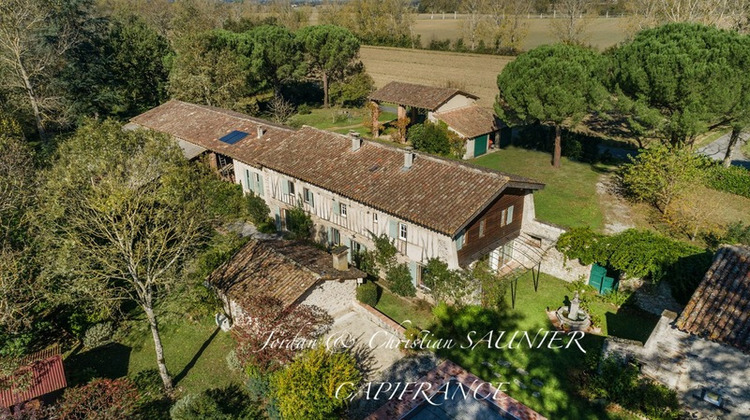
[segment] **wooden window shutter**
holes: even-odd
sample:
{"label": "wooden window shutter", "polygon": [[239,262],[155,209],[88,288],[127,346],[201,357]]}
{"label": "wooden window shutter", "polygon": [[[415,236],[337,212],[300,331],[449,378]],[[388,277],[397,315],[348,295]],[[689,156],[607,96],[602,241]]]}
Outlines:
{"label": "wooden window shutter", "polygon": [[340,215],[340,208],[339,204],[336,200],[332,200],[333,212],[336,216]]}
{"label": "wooden window shutter", "polygon": [[284,195],[288,195],[289,193],[289,182],[286,180],[282,180],[282,191]]}
{"label": "wooden window shutter", "polygon": [[464,242],[464,238],[465,232],[461,232],[459,236],[457,237],[455,241],[456,243],[456,248],[457,250],[461,250],[463,248]]}
{"label": "wooden window shutter", "polygon": [[263,177],[260,175],[258,175],[257,181],[257,189],[258,187],[257,195],[262,197],[263,195]]}
{"label": "wooden window shutter", "polygon": [[508,208],[507,212],[506,221],[506,225],[511,224],[513,220],[514,206],[512,205]]}
{"label": "wooden window shutter", "polygon": [[251,180],[250,171],[247,169],[245,169],[245,187],[249,190],[253,190]]}
{"label": "wooden window shutter", "polygon": [[393,239],[397,239],[398,237],[398,224],[396,220],[390,220],[389,223],[389,236]]}
{"label": "wooden window shutter", "polygon": [[410,260],[409,265],[409,269],[412,280],[412,283],[416,288],[417,284],[417,273],[418,267],[416,262]]}

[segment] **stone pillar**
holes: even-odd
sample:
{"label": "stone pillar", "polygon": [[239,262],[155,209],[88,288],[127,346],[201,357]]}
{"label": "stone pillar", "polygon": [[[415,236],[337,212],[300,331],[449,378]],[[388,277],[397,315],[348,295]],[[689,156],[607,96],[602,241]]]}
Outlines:
{"label": "stone pillar", "polygon": [[404,106],[400,105],[398,105],[397,114],[398,119],[400,120],[406,117],[406,109]]}
{"label": "stone pillar", "polygon": [[380,111],[379,104],[373,100],[371,103],[371,113],[372,121],[371,119],[373,137],[376,138],[379,136],[379,119]]}

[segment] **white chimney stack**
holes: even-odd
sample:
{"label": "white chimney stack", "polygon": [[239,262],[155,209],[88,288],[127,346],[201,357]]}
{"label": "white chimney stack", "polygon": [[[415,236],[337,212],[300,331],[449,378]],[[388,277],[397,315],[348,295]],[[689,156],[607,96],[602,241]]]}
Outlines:
{"label": "white chimney stack", "polygon": [[414,152],[412,147],[406,147],[404,150],[404,170],[407,170],[411,168],[413,164],[415,156]]}
{"label": "white chimney stack", "polygon": [[262,126],[258,125],[257,128],[257,139],[261,139],[265,132],[265,130]]}
{"label": "white chimney stack", "polygon": [[355,152],[361,148],[362,142],[359,133],[358,133],[354,131],[350,131],[349,133],[349,137],[351,138],[352,151]]}

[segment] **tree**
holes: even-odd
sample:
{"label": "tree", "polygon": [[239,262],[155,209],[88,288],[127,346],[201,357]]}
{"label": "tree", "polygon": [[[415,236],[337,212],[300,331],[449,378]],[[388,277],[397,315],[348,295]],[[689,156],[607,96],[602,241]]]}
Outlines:
{"label": "tree", "polygon": [[261,412],[256,406],[256,401],[252,401],[252,397],[238,385],[233,384],[222,388],[209,389],[198,394],[189,394],[178,401],[169,411],[170,419],[175,420],[201,420],[205,419],[218,420],[251,420],[262,418]]}
{"label": "tree", "polygon": [[132,116],[158,105],[165,99],[169,72],[166,65],[167,58],[172,52],[166,39],[153,29],[142,19],[134,15],[112,17],[110,22],[104,21],[89,29],[86,39],[69,51],[69,64],[61,77],[64,81],[73,113],[80,118],[95,115],[125,118]]}
{"label": "tree", "polygon": [[344,107],[359,107],[363,105],[369,96],[374,90],[374,81],[370,75],[366,73],[363,67],[354,69],[353,73],[346,76],[341,80],[332,83],[330,89],[330,100],[337,105]]}
{"label": "tree", "polygon": [[358,387],[362,378],[362,374],[358,368],[356,358],[350,352],[332,351],[321,346],[308,351],[272,377],[271,382],[272,391],[279,411],[283,418],[327,419],[338,418],[341,411],[348,403],[348,398]]}
{"label": "tree", "polygon": [[729,53],[729,57],[732,61],[733,69],[729,74],[732,79],[731,86],[741,86],[739,91],[725,96],[724,98],[727,109],[726,113],[730,121],[731,133],[723,161],[723,165],[728,168],[731,164],[732,153],[740,141],[742,132],[746,130],[750,124],[750,81],[747,77],[746,70],[750,65],[750,37],[744,35],[739,42],[732,43]]}
{"label": "tree", "polygon": [[424,268],[423,281],[424,285],[429,288],[431,293],[437,302],[446,302],[460,305],[469,304],[468,299],[470,295],[473,282],[470,273],[465,273],[459,270],[449,270],[447,263],[435,258],[430,258]]}
{"label": "tree", "polygon": [[387,270],[386,279],[393,292],[401,296],[412,297],[416,295],[416,289],[412,281],[412,277],[409,268],[406,264],[402,263],[403,264],[395,264]]}
{"label": "tree", "polygon": [[233,39],[230,44],[235,48],[237,53],[249,59],[249,76],[253,82],[262,86],[270,86],[278,96],[282,83],[291,80],[297,80],[303,78],[307,71],[302,55],[302,51],[299,40],[286,28],[273,25],[262,25],[240,34],[234,34],[223,32],[224,36],[228,36]]}
{"label": "tree", "polygon": [[498,77],[499,94],[495,109],[500,118],[511,124],[526,124],[538,122],[553,126],[555,131],[554,153],[552,163],[555,168],[560,167],[561,151],[561,128],[573,128],[589,113],[599,107],[606,97],[606,91],[600,79],[602,68],[600,55],[590,49],[578,46],[563,44],[557,44],[546,46],[541,46],[521,55],[505,67]]}
{"label": "tree", "polygon": [[286,228],[291,239],[298,240],[306,240],[310,238],[314,224],[309,213],[305,211],[301,204],[293,208],[286,210],[285,215]]}
{"label": "tree", "polygon": [[736,28],[741,25],[743,8],[747,6],[746,0],[631,0],[624,3],[630,17],[632,30],[636,32],[668,23],[690,22],[711,25],[723,24],[727,17],[731,22],[732,26]]}
{"label": "tree", "polygon": [[326,4],[321,14],[321,21],[326,24],[337,25],[346,28],[356,35],[362,42],[372,45],[385,45],[414,48],[417,39],[413,33],[414,16],[411,2],[404,0],[354,0],[346,2],[333,1]]}
{"label": "tree", "polygon": [[133,301],[143,310],[153,338],[158,368],[166,391],[171,392],[172,383],[166,364],[155,307],[171,287],[178,283],[185,268],[185,262],[206,237],[209,220],[203,209],[205,199],[200,174],[191,168],[174,142],[168,136],[148,131],[122,131],[120,124],[108,121],[103,123],[91,122],[81,127],[73,136],[60,146],[59,156],[45,176],[43,212],[47,231],[46,246],[50,256],[49,275],[60,277],[67,282],[66,290],[77,298],[90,300],[105,308],[126,300]]}
{"label": "tree", "polygon": [[608,84],[617,97],[617,103],[622,102],[629,128],[646,137],[655,138],[672,146],[692,146],[697,136],[715,127],[729,123],[731,119],[730,107],[743,103],[742,95],[746,95],[745,84],[737,58],[732,56],[743,49],[744,42],[739,34],[697,24],[669,24],[661,27],[640,32],[633,40],[611,51],[608,56],[611,61],[612,69]]}
{"label": "tree", "polygon": [[322,81],[324,93],[324,106],[329,107],[329,83],[341,79],[355,62],[358,56],[360,45],[358,39],[350,32],[343,28],[331,25],[319,25],[304,28],[298,31],[296,35],[301,42],[310,75],[318,78]]}
{"label": "tree", "polygon": [[[0,5],[0,82],[4,88],[17,93],[31,110],[39,136],[44,139],[46,135],[46,123],[58,117],[64,106],[62,96],[55,85],[55,78],[62,65],[65,54],[77,41],[74,28],[63,12],[71,12],[39,0],[5,0]],[[70,8],[76,13],[81,2],[70,2]]]}
{"label": "tree", "polygon": [[561,18],[553,20],[552,27],[559,41],[566,43],[577,44],[583,43],[581,37],[588,22],[584,15],[588,14],[592,5],[591,0],[560,0],[555,3],[556,11],[563,15]]}
{"label": "tree", "polygon": [[663,214],[667,214],[670,204],[677,198],[681,197],[696,181],[700,173],[700,158],[687,149],[683,148],[672,148],[662,145],[655,145],[647,149],[641,150],[635,158],[630,158],[631,162],[622,166],[620,174],[620,180],[627,194],[636,201],[644,201],[654,206]]}
{"label": "tree", "polygon": [[191,42],[183,44],[177,51],[169,78],[169,88],[171,95],[177,99],[219,107],[241,110],[246,100],[252,93],[248,85],[247,61],[234,50],[228,47],[219,40],[216,33],[206,33],[193,38]]}

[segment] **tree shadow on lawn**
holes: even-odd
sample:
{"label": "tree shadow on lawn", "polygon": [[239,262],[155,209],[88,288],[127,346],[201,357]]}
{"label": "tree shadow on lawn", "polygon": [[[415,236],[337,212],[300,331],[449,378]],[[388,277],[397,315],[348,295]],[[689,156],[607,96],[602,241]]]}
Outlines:
{"label": "tree shadow on lawn", "polygon": [[[519,323],[526,318],[521,311],[505,309],[496,311],[475,307],[459,309],[450,309],[444,314],[439,315],[440,323],[436,330],[436,337],[454,337],[459,344],[453,348],[439,350],[437,355],[450,359],[486,381],[490,382],[512,397],[549,418],[560,419],[598,419],[607,418],[607,414],[578,396],[586,365],[587,353],[600,352],[604,337],[587,336],[579,342],[585,353],[574,343],[568,344],[569,338],[554,343],[553,347],[561,345],[565,348],[548,348],[549,337],[539,349],[537,346],[545,332],[552,329],[550,322],[541,322],[525,327],[535,345],[530,349],[525,338],[521,341],[523,330],[519,330]],[[508,344],[517,330],[518,334],[511,349]],[[477,331],[472,336],[472,342],[470,346],[467,337],[472,331]],[[537,341],[533,341],[538,330],[543,330]],[[490,332],[494,333],[491,338],[486,335]],[[519,341],[525,345],[518,346]],[[499,335],[504,331],[504,336]]]}
{"label": "tree shadow on lawn", "polygon": [[659,316],[634,308],[623,305],[618,309],[616,313],[608,312],[605,314],[606,318],[608,335],[631,340],[639,341],[645,344],[659,320]]}
{"label": "tree shadow on lawn", "polygon": [[192,358],[185,366],[180,373],[174,376],[174,384],[176,385],[182,380],[186,377],[189,372],[195,365],[200,358],[213,341],[221,329],[217,326],[212,333],[204,342],[199,349]]}
{"label": "tree shadow on lawn", "polygon": [[75,354],[67,358],[64,363],[69,386],[74,386],[88,383],[92,379],[100,377],[112,379],[123,377],[127,375],[130,362],[130,356],[132,351],[131,347],[118,343],[109,343],[109,344],[92,349],[81,353]]}

